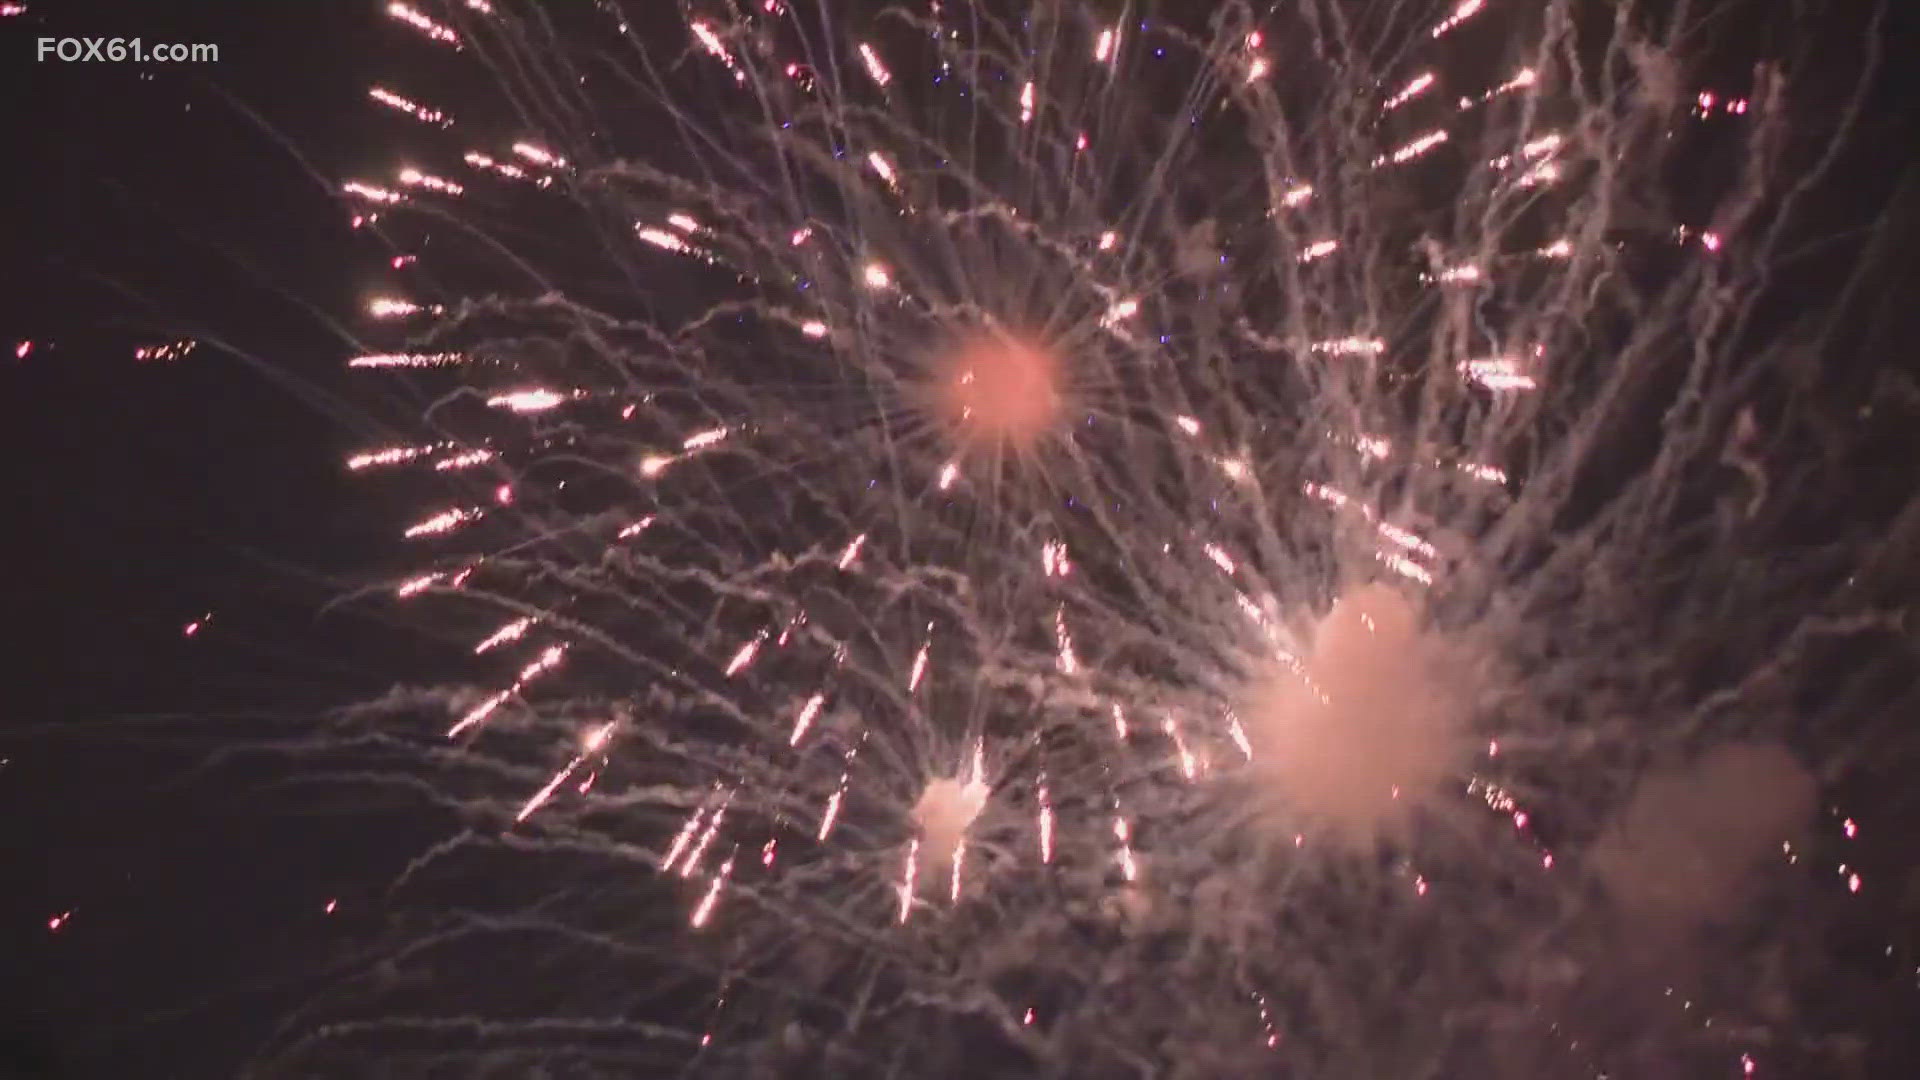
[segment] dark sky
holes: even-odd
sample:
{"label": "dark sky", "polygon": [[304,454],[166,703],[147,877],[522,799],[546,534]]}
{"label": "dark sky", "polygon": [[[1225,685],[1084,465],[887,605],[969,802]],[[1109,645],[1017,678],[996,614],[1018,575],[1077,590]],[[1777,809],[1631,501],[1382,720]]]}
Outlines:
{"label": "dark sky", "polygon": [[[298,800],[274,793],[272,770],[202,768],[210,748],[296,715],[305,701],[338,700],[338,687],[390,684],[379,657],[413,645],[362,619],[321,615],[321,604],[377,562],[387,532],[381,510],[354,490],[339,462],[372,431],[368,413],[331,411],[352,345],[335,331],[373,257],[323,183],[382,153],[364,144],[378,5],[207,0],[186,3],[32,1],[25,16],[0,19],[12,199],[6,219],[0,328],[8,347],[0,372],[8,586],[7,690],[0,724],[0,984],[0,1076],[223,1076],[301,989],[280,980],[322,970],[333,926],[322,905],[338,895],[344,920],[383,862],[416,844],[406,822],[298,813]],[[217,64],[35,63],[38,36],[119,37],[217,44]],[[177,362],[138,362],[134,351],[201,329],[201,346]],[[46,920],[71,908],[72,919],[55,934]],[[212,620],[190,638],[182,628],[211,611]]]}
{"label": "dark sky", "polygon": [[[414,633],[324,605],[392,558],[392,513],[340,468],[345,454],[379,438],[377,412],[343,370],[353,318],[379,254],[370,237],[352,231],[328,183],[389,164],[365,96],[392,41],[373,0],[29,0],[26,15],[0,19],[0,77],[6,78],[5,172],[12,181],[0,251],[0,470],[4,470],[7,634],[0,655],[0,987],[0,1078],[226,1076],[272,1029],[274,1017],[313,989],[355,920],[376,918],[379,883],[438,830],[416,812],[307,810],[282,782],[287,768],[209,764],[210,750],[298,722],[304,710],[386,687],[415,667],[395,660],[426,647]],[[217,64],[36,63],[39,36],[120,37],[217,44]],[[178,361],[139,362],[134,350],[188,336],[202,343]]]}

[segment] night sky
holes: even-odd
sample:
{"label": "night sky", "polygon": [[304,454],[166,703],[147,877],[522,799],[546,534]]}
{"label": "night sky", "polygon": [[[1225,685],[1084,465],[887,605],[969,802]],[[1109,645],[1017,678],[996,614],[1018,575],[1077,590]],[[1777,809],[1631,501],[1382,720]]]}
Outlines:
{"label": "night sky", "polygon": [[[6,591],[10,636],[0,787],[0,1002],[0,1076],[207,1076],[228,1074],[327,961],[330,898],[347,920],[387,859],[401,858],[427,833],[406,817],[372,821],[341,810],[306,812],[270,768],[214,762],[211,753],[356,688],[389,686],[417,638],[322,607],[380,563],[386,529],[381,507],[357,495],[338,463],[380,428],[365,400],[339,409],[350,342],[339,329],[367,258],[327,184],[362,162],[368,56],[378,23],[374,4],[185,3],[32,3],[26,15],[0,20],[13,182],[4,257],[6,362],[0,365],[9,560],[20,572]],[[182,66],[34,63],[35,37],[116,36],[218,44],[219,63]],[[187,338],[200,344],[184,358],[140,361],[135,350]],[[72,910],[57,933],[47,921]]]}
{"label": "night sky", "polygon": [[[10,210],[0,244],[0,401],[9,636],[0,653],[0,967],[0,1077],[199,1077],[228,1075],[273,1032],[276,1019],[324,983],[341,934],[378,917],[379,890],[395,870],[445,828],[420,810],[310,802],[287,761],[215,753],[289,731],[316,710],[390,687],[437,647],[422,631],[328,603],[394,566],[393,509],[342,470],[344,456],[397,430],[412,406],[375,399],[343,369],[377,249],[349,226],[332,182],[387,166],[391,148],[370,141],[366,87],[377,78],[384,28],[373,2],[29,0],[27,14],[0,19]],[[218,63],[168,66],[34,62],[38,36],[115,36],[218,44]],[[198,344],[185,357],[140,359],[135,351],[187,339]],[[1897,882],[1902,849],[1881,852],[1884,880]]]}

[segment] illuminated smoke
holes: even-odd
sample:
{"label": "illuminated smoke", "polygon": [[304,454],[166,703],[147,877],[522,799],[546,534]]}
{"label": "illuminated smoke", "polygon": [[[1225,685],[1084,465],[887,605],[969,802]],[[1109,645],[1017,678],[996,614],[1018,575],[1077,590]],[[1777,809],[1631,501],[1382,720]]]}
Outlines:
{"label": "illuminated smoke", "polygon": [[1653,928],[1682,929],[1737,913],[1750,891],[1755,872],[1803,834],[1811,821],[1816,794],[1814,779],[1786,749],[1768,743],[1719,745],[1690,763],[1647,775],[1593,852],[1593,863],[1612,900],[1636,923]]}
{"label": "illuminated smoke", "polygon": [[944,865],[957,849],[985,806],[989,791],[985,783],[976,778],[947,777],[930,780],[912,811],[912,818],[918,828],[923,851],[930,863]]}
{"label": "illuminated smoke", "polygon": [[1324,824],[1348,841],[1366,841],[1398,826],[1412,810],[1433,799],[1457,772],[1463,760],[1463,681],[1429,631],[1423,630],[1414,604],[1392,587],[1374,584],[1351,590],[1336,602],[1314,630],[1310,650],[1299,665],[1277,660],[1251,682],[1239,709],[1263,799],[1287,815]]}

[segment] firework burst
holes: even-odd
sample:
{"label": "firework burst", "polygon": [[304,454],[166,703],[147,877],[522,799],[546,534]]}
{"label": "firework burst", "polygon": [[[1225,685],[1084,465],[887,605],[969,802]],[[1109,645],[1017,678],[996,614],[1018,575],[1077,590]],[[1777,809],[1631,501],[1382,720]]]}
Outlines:
{"label": "firework burst", "polygon": [[[354,458],[430,495],[395,536],[422,557],[393,587],[409,605],[440,597],[472,633],[482,685],[385,703],[362,716],[443,710],[435,789],[480,825],[422,858],[407,882],[542,875],[537,896],[418,933],[405,961],[526,934],[539,1005],[327,1026],[286,1053],[355,1055],[392,1038],[493,1060],[554,1051],[762,1075],[783,1068],[942,1074],[984,1054],[1019,1074],[1243,1075],[1281,1062],[1303,1075],[1522,1075],[1633,1060],[1645,1047],[1725,1063],[1769,1048],[1737,993],[1718,1031],[1676,1014],[1607,1033],[1579,1024],[1612,928],[1713,895],[1733,909],[1812,803],[1787,703],[1815,642],[1875,625],[1852,601],[1815,602],[1816,561],[1771,568],[1787,592],[1755,588],[1750,546],[1783,520],[1764,433],[1792,411],[1769,392],[1795,361],[1750,323],[1783,224],[1785,91],[1765,72],[1748,108],[1702,113],[1684,86],[1685,43],[1630,13],[1598,26],[1574,3],[1144,7],[939,2],[874,9],[772,0],[690,7],[672,27],[654,6],[394,5],[395,32],[483,73],[499,99],[446,101],[395,80],[369,92],[412,140],[408,167],[341,187],[390,245],[395,286],[368,306],[383,335],[353,364],[414,381],[435,399],[419,440]],[[1736,127],[1727,179],[1702,210],[1676,210],[1668,172],[1705,122]],[[1781,788],[1723,831],[1647,767]],[[1686,902],[1642,885],[1656,864],[1700,862]],[[1741,641],[1704,658],[1703,627],[1733,622]],[[1647,837],[1659,815],[1687,820],[1690,842]],[[655,924],[663,890],[678,896],[676,926]]]}

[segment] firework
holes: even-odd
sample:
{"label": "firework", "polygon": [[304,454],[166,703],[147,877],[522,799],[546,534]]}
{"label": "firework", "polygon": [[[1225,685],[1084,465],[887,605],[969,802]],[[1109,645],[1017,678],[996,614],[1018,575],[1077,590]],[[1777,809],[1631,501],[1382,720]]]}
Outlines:
{"label": "firework", "polygon": [[[1733,909],[1775,841],[1792,841],[1812,802],[1779,716],[1803,648],[1837,612],[1776,603],[1735,554],[1769,526],[1765,452],[1744,505],[1716,497],[1747,394],[1790,363],[1723,314],[1761,295],[1782,193],[1777,83],[1718,113],[1670,81],[1686,51],[1625,19],[1595,31],[1559,0],[1358,10],[1336,3],[1207,11],[944,1],[859,12],[809,2],[714,5],[669,28],[654,6],[533,14],[502,4],[395,5],[395,30],[489,73],[504,99],[427,105],[375,86],[371,100],[409,123],[409,167],[341,189],[404,252],[430,231],[471,288],[371,300],[376,348],[351,363],[441,388],[421,441],[355,456],[428,494],[396,534],[428,559],[392,589],[410,605],[438,596],[471,622],[479,686],[438,694],[440,791],[499,826],[435,850],[408,877],[552,874],[537,900],[418,937],[409,957],[525,934],[554,959],[532,1001],[585,967],[584,1005],[515,1015],[450,1053],[511,1054],[548,1040],[748,1075],[783,1067],[937,1075],[983,1053],[1017,1073],[1244,1075],[1282,1062],[1308,1076],[1598,1068],[1645,1043],[1712,1063],[1765,1055],[1739,999],[1717,1032],[1680,1019],[1581,1039],[1578,1012],[1609,927],[1664,903],[1638,884],[1656,863],[1696,860],[1684,924],[1711,893]],[[1741,124],[1731,196],[1680,222],[1655,213],[1681,128]],[[1707,620],[1750,626],[1722,686],[1679,688]],[[389,1017],[305,1038],[289,1054],[345,1053],[437,1024]],[[1780,788],[1755,804],[1708,796],[1741,830],[1680,806],[1651,767],[1691,771],[1709,791]],[[1646,837],[1652,816],[1684,818],[1695,844]]]}

